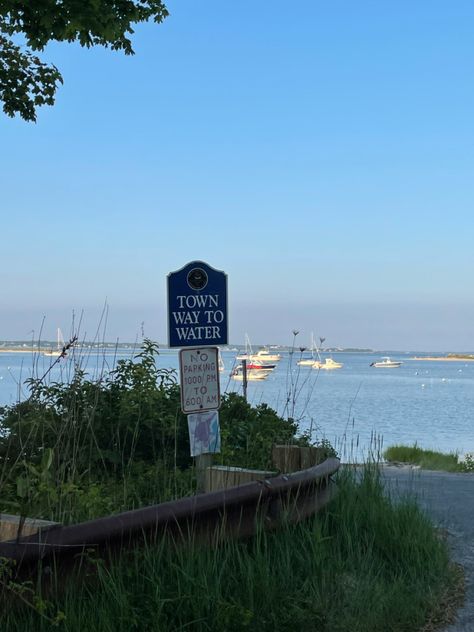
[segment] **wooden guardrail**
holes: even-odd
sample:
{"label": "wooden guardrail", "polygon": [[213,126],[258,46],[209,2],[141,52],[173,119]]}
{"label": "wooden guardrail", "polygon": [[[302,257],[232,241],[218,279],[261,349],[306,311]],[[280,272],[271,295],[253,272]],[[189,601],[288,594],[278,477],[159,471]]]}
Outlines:
{"label": "wooden guardrail", "polygon": [[339,469],[339,459],[331,458],[318,465],[304,470],[209,493],[202,494],[69,526],[57,526],[19,540],[0,543],[0,556],[13,560],[17,568],[25,570],[41,561],[44,568],[54,561],[73,557],[87,549],[107,550],[122,549],[154,541],[166,533],[179,538],[196,537],[215,542],[222,538],[248,536],[255,532],[259,523],[270,529],[275,528],[284,520],[297,522],[317,511],[329,501],[334,491],[334,485],[330,477]]}
{"label": "wooden guardrail", "polygon": [[22,520],[20,516],[2,513],[0,513],[0,542],[7,541],[38,533],[40,531],[44,531],[58,525],[59,523],[38,519],[26,518]]}

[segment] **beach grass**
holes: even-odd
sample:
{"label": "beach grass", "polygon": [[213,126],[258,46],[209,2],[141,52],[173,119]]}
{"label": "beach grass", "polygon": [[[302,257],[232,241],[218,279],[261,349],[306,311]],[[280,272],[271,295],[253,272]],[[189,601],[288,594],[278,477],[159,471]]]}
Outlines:
{"label": "beach grass", "polygon": [[[244,540],[226,539],[216,548],[195,540],[179,545],[168,537],[157,544],[102,559],[89,550],[80,558],[81,568],[65,575],[52,569],[51,584],[46,591],[34,576],[30,582],[16,581],[8,562],[0,559],[0,630],[7,632],[62,630],[69,632],[137,632],[257,630],[302,630],[371,632],[419,630],[453,610],[444,606],[459,583],[449,560],[447,545],[413,499],[391,501],[376,463],[360,468],[344,468],[336,475],[338,494],[323,511],[298,525],[284,524],[274,532],[259,531],[255,537]],[[79,368],[67,384],[30,380],[31,398],[0,412],[0,510],[14,509],[22,516],[44,517],[68,524],[191,494],[195,491],[195,475],[190,457],[186,418],[179,412],[179,388],[172,374],[155,365],[156,344],[147,340],[133,361],[119,361],[114,371],[93,381]],[[307,439],[297,436],[295,420],[281,418],[264,403],[254,407],[232,393],[224,398],[220,413],[222,444],[220,459],[226,464],[264,469],[269,466],[273,443],[306,445]]]}
{"label": "beach grass", "polygon": [[412,446],[397,445],[388,447],[383,454],[384,459],[390,463],[404,463],[418,466],[423,469],[432,470],[438,470],[450,472],[467,472],[472,471],[472,459],[471,455],[466,455],[465,460],[460,460],[458,454],[454,453],[444,453],[432,450],[426,450],[421,448],[416,444]]}
{"label": "beach grass", "polygon": [[450,563],[446,545],[425,515],[411,499],[392,502],[385,489],[377,466],[367,466],[362,471],[342,470],[337,477],[339,493],[321,513],[298,525],[285,524],[276,532],[259,531],[255,537],[245,540],[228,539],[216,548],[194,541],[178,545],[168,538],[148,548],[126,553],[110,561],[86,557],[80,576],[55,577],[56,587],[44,595],[36,591],[32,608],[14,600],[0,611],[0,626],[5,632],[44,631],[55,628],[75,632],[86,630],[109,632],[192,630],[198,632],[256,630],[280,631],[316,629],[322,632],[367,632],[420,630],[431,621],[444,616],[439,606],[443,596],[456,585],[456,576]]}

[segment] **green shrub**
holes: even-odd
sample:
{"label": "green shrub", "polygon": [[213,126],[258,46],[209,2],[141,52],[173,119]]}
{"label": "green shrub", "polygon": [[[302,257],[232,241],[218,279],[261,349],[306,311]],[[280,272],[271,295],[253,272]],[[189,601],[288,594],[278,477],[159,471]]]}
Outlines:
{"label": "green shrub", "polygon": [[[187,420],[180,408],[180,389],[174,371],[157,368],[158,346],[146,339],[139,353],[131,360],[120,360],[114,370],[102,379],[92,380],[78,367],[69,383],[44,384],[41,380],[29,379],[30,399],[0,410],[0,511],[9,511],[66,522],[86,519],[147,504],[152,504],[194,492],[194,483]],[[308,444],[308,437],[296,437],[297,425],[293,420],[285,420],[265,404],[253,407],[237,394],[231,393],[223,396],[220,414],[222,453],[215,458],[225,464],[267,469],[271,463],[271,450],[274,443],[291,443]]]}

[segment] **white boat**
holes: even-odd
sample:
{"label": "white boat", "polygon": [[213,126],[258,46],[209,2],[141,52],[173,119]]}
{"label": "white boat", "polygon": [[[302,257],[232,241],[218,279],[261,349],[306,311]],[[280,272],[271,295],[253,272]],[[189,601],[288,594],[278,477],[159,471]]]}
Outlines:
{"label": "white boat", "polygon": [[256,370],[272,371],[276,368],[276,364],[269,364],[255,361],[249,360],[246,365],[247,370],[251,371]]}
{"label": "white boat", "polygon": [[[316,361],[315,354],[314,355],[315,350],[318,351],[318,350],[317,346],[315,344],[313,331],[311,334],[311,341],[309,350],[311,353],[311,358],[303,358],[297,362],[297,365],[302,366],[313,366]],[[319,352],[318,352],[318,356],[319,356]]]}
{"label": "white boat", "polygon": [[245,352],[241,353],[239,353],[236,357],[237,360],[248,360],[252,357],[253,351],[248,334],[245,334]]}
{"label": "white boat", "polygon": [[316,369],[329,370],[338,369],[343,367],[343,363],[337,362],[335,361],[331,358],[327,358],[323,361],[325,362],[319,361],[317,361],[313,363],[313,368]]}
{"label": "white boat", "polygon": [[[247,381],[252,381],[263,380],[267,378],[271,371],[267,370],[258,370],[255,369],[247,371]],[[242,367],[238,366],[231,374],[232,379],[239,381],[243,381],[243,374]]]}
{"label": "white boat", "polygon": [[43,356],[55,357],[66,356],[66,352],[64,350],[65,343],[62,334],[61,329],[57,328],[57,345],[56,349],[52,349],[44,352]]}
{"label": "white boat", "polygon": [[257,362],[265,363],[272,362],[277,362],[281,359],[281,355],[277,353],[272,355],[266,348],[262,348],[257,353],[250,356],[250,360]]}
{"label": "white boat", "polygon": [[298,360],[297,365],[302,366],[313,366],[315,362],[314,358],[308,358],[306,359]]}
{"label": "white boat", "polygon": [[381,361],[371,363],[370,366],[372,366],[376,368],[396,368],[400,367],[403,363],[404,362],[391,360],[391,358],[389,357],[382,357]]}

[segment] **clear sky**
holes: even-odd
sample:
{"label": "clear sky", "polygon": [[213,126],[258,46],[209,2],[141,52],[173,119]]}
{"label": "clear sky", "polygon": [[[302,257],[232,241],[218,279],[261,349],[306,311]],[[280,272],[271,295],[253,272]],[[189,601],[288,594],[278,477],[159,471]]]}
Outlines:
{"label": "clear sky", "polygon": [[0,115],[0,279],[1,283],[0,338],[26,338],[45,321],[43,337],[54,339],[57,326],[69,332],[72,312],[84,314],[82,331],[94,335],[104,303],[109,304],[106,339],[132,340],[140,333],[143,320],[146,335],[166,341],[165,275],[193,259],[202,259],[229,274],[230,341],[243,344],[245,331],[255,343],[289,343],[294,328],[308,344],[311,331],[326,338],[326,345],[365,346],[381,349],[474,350],[474,218],[473,214],[474,150],[474,3],[470,0],[400,0],[391,3],[365,0],[208,2],[169,2],[170,17],[161,25],[140,26],[134,37],[135,56],[66,44],[49,46],[44,57],[58,66],[65,79],[54,107],[40,109],[37,125]]}

